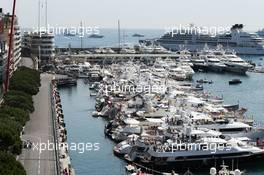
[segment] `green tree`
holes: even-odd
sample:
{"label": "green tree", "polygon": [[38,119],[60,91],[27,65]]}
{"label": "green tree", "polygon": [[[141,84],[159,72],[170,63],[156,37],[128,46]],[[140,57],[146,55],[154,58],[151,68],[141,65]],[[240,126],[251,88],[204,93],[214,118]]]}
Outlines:
{"label": "green tree", "polygon": [[31,95],[25,93],[25,92],[10,90],[12,91],[8,91],[4,96],[4,105],[10,106],[11,107],[20,108],[26,111],[33,112],[34,110],[33,102],[32,97]]}
{"label": "green tree", "polygon": [[8,118],[18,122],[22,125],[24,126],[29,119],[29,113],[23,110],[23,109],[11,107],[9,106],[4,106],[0,108],[0,118]]}
{"label": "green tree", "polygon": [[20,162],[16,161],[15,157],[12,155],[6,152],[0,151],[0,174],[3,175],[26,175],[26,172]]}

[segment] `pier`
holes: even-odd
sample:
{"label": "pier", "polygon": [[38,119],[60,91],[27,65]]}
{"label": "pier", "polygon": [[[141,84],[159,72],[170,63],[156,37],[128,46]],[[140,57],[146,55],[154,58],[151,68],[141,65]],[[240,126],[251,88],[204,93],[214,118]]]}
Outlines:
{"label": "pier", "polygon": [[57,174],[60,174],[75,175],[75,172],[71,165],[70,156],[69,156],[67,140],[67,134],[66,125],[64,121],[64,117],[61,102],[60,95],[57,89],[57,82],[56,80],[52,80],[51,87],[52,114],[53,124],[53,128],[55,137],[54,141],[58,147],[55,148],[57,170]]}
{"label": "pier", "polygon": [[117,61],[118,60],[135,59],[139,59],[144,58],[148,59],[157,58],[176,58],[180,56],[180,54],[173,53],[171,54],[74,54],[64,55],[58,54],[56,57],[60,59],[64,59],[69,58],[72,60],[77,60],[75,61],[83,62],[85,61],[93,63],[93,62],[97,62],[109,60],[113,60]]}

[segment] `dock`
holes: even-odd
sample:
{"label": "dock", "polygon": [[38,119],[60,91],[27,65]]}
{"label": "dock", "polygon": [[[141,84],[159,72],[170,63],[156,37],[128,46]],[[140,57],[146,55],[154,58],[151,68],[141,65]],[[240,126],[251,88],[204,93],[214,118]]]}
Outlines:
{"label": "dock", "polygon": [[180,54],[173,53],[169,54],[116,54],[118,53],[112,54],[94,54],[90,53],[92,54],[74,54],[64,55],[60,54],[56,55],[57,58],[62,59],[71,58],[69,59],[81,62],[89,62],[93,63],[96,62],[100,62],[109,60],[113,61],[112,60],[118,61],[119,59],[120,61],[130,59],[139,59],[146,58],[144,59],[161,58],[176,58],[180,56]]}
{"label": "dock", "polygon": [[57,75],[55,79],[56,83],[57,83],[57,87],[69,86],[73,86],[77,85],[77,79],[76,79],[72,77],[68,77],[67,75]]}

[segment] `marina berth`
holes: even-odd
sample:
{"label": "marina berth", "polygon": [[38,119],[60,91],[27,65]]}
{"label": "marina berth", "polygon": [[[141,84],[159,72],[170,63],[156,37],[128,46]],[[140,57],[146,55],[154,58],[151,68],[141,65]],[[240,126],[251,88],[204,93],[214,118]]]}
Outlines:
{"label": "marina berth", "polygon": [[[139,61],[117,62],[113,64],[101,66],[100,74],[102,79],[92,82],[89,81],[90,87],[88,87],[95,96],[95,110],[92,115],[98,117],[103,117],[107,123],[104,129],[105,136],[114,141],[113,152],[116,156],[129,162],[129,164],[137,164],[151,169],[169,172],[173,169],[185,171],[189,168],[193,171],[194,170],[208,169],[215,165],[219,165],[224,161],[229,165],[233,162],[247,166],[249,162],[255,162],[264,160],[263,140],[264,136],[263,127],[254,125],[254,119],[247,117],[246,108],[241,108],[241,104],[226,104],[223,97],[219,97],[203,91],[203,84],[209,84],[214,82],[205,78],[193,83],[187,78],[187,72],[182,69],[182,66],[191,66],[169,58],[158,58],[151,66]],[[179,74],[186,75],[181,79],[173,77],[174,71]],[[223,64],[224,60],[219,55],[214,57]],[[97,68],[92,65],[91,70]],[[209,66],[207,59],[206,65]]]}
{"label": "marina berth", "polygon": [[[89,68],[85,71],[88,77],[87,80],[89,90],[88,95],[95,100],[95,111],[90,113],[94,117],[102,117],[107,122],[103,128],[106,138],[110,139],[114,142],[113,151],[114,155],[121,159],[125,159],[130,164],[137,164],[150,169],[168,172],[174,169],[184,172],[188,169],[195,170],[208,169],[216,164],[219,165],[224,161],[229,165],[233,162],[247,166],[249,162],[253,162],[262,161],[264,156],[263,144],[264,134],[264,127],[255,125],[255,121],[247,116],[247,109],[238,104],[226,104],[223,97],[216,96],[204,91],[204,86],[209,86],[214,83],[218,84],[212,80],[204,78],[196,81],[192,81],[194,70],[198,70],[193,60],[203,60],[204,71],[213,71],[218,73],[227,72],[227,60],[231,61],[231,56],[238,57],[235,53],[220,48],[214,49],[204,48],[200,55],[190,54],[186,51],[182,53],[176,58],[160,57],[149,62],[134,60],[123,62],[116,61],[114,64],[105,64],[101,65],[91,64]],[[242,60],[243,64],[248,65],[248,63],[243,61],[240,57],[236,60]],[[244,74],[245,72],[242,68],[239,74]],[[98,79],[91,76],[93,74],[97,74]],[[219,70],[222,65],[223,69]]]}
{"label": "marina berth", "polygon": [[[212,167],[215,163],[236,161],[247,164],[244,160],[248,160],[253,161],[262,160],[264,156],[264,151],[261,146],[264,134],[263,127],[253,125],[254,121],[246,116],[246,108],[240,108],[240,104],[230,105],[225,105],[223,97],[218,97],[200,90],[203,87],[196,86],[186,78],[182,79],[177,79],[172,77],[172,70],[181,68],[181,63],[171,59],[165,58],[166,59],[159,58],[155,61],[153,66],[148,66],[141,62],[137,62],[117,63],[103,66],[99,72],[103,72],[101,81],[90,82],[90,90],[97,93],[96,98],[95,110],[92,115],[96,117],[103,117],[108,121],[104,129],[105,135],[116,143],[113,149],[115,155],[128,161],[134,163],[138,163],[146,167],[150,167],[153,165],[155,169],[164,170],[171,167],[184,168],[197,168],[197,165],[205,168]],[[186,71],[181,70],[181,74],[186,75]],[[92,70],[97,69],[92,66]]]}
{"label": "marina berth", "polygon": [[264,151],[263,149],[256,147],[236,139],[225,140],[217,137],[212,137],[212,134],[208,137],[204,137],[200,138],[197,134],[203,132],[194,131],[195,137],[190,137],[190,139],[188,135],[182,137],[182,142],[173,142],[172,140],[168,140],[165,142],[156,141],[154,145],[150,146],[146,149],[133,149],[129,154],[125,155],[125,159],[129,161],[134,161],[139,162],[145,165],[153,165],[160,168],[171,167],[175,167],[180,168],[183,166],[194,167],[198,165],[202,167],[203,166],[213,165],[217,162],[225,161],[228,162],[235,159],[240,159],[240,162],[248,160],[252,160],[256,159],[263,160]]}

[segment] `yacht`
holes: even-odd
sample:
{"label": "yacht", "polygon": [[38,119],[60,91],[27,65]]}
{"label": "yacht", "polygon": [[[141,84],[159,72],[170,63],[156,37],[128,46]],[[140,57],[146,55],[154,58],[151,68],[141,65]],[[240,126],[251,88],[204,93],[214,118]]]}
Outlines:
{"label": "yacht", "polygon": [[168,50],[160,45],[154,45],[153,48],[153,53],[162,54],[167,54],[172,52]]}
{"label": "yacht", "polygon": [[249,70],[252,66],[241,58],[242,57],[237,56],[234,52],[226,52],[224,55],[224,56],[222,60],[225,65],[226,65],[225,70],[229,72],[244,74]]}
{"label": "yacht", "polygon": [[155,62],[153,66],[152,72],[154,73],[152,74],[160,78],[166,78],[168,75],[168,71],[167,73],[166,68],[168,68],[168,64],[160,58],[158,58]]}
{"label": "yacht", "polygon": [[110,54],[114,54],[115,52],[113,49],[109,48],[105,48],[106,52],[106,53]]}
{"label": "yacht", "polygon": [[212,55],[208,55],[205,59],[208,66],[208,69],[212,71],[221,72],[223,72],[226,68],[227,66],[219,60],[219,59]]}
{"label": "yacht", "polygon": [[208,65],[206,66],[208,70],[218,72],[223,72],[225,70],[226,66],[225,64],[218,59],[217,55],[216,55],[210,50],[203,50],[199,56],[199,57],[206,62],[204,63]]}
{"label": "yacht", "polygon": [[193,136],[187,135],[182,138],[182,142],[170,140],[166,140],[164,143],[156,141],[156,144],[148,147],[144,149],[138,149],[135,147],[130,153],[125,155],[125,159],[128,161],[134,161],[139,162],[143,164],[151,165],[156,167],[167,168],[171,167],[176,168],[181,168],[188,164],[188,167],[195,167],[199,166],[200,168],[205,167],[212,166],[223,161],[228,162],[239,159],[240,163],[243,161],[245,163],[250,160],[258,160],[260,161],[264,159],[264,150],[258,147],[252,145],[244,141],[239,140],[234,138],[228,139],[223,139],[219,137],[201,137],[197,135],[198,131]]}
{"label": "yacht", "polygon": [[171,67],[169,70],[169,77],[175,80],[182,81],[186,79],[187,78],[184,72],[184,70],[179,67]]}
{"label": "yacht", "polygon": [[198,56],[194,57],[191,59],[191,61],[193,64],[193,69],[196,70],[203,70],[207,69],[207,65],[204,59],[205,58],[202,58]]}
{"label": "yacht", "polygon": [[92,38],[96,38],[97,39],[105,37],[102,35],[96,34],[92,34],[87,37]]}
{"label": "yacht", "polygon": [[234,138],[242,137],[246,137],[254,141],[255,141],[259,138],[260,139],[264,139],[264,130],[260,128],[251,126],[245,123],[231,120],[217,120],[213,123],[215,124],[202,125],[198,126],[201,127],[216,130],[220,132],[222,132],[223,135],[227,136],[236,137]]}
{"label": "yacht", "polygon": [[233,50],[238,54],[253,55],[264,55],[264,39],[260,38],[256,33],[250,33],[243,31],[243,24],[235,24],[229,31],[223,34],[219,34],[215,35],[199,33],[199,29],[198,31],[194,26],[191,31],[186,32],[186,31],[172,33],[172,32],[167,33],[157,40],[155,41],[157,42],[167,49],[174,51],[180,50],[181,46],[184,45],[186,49],[190,50],[191,52],[195,52],[203,49],[204,45],[208,44],[209,48],[215,49],[219,43],[224,46],[222,47],[225,49],[229,48]]}
{"label": "yacht", "polygon": [[185,75],[187,80],[192,80],[192,78],[195,72],[194,71],[189,64],[181,64],[181,66],[180,64],[178,68],[182,69]]}
{"label": "yacht", "polygon": [[133,37],[145,37],[143,36],[145,35],[136,33],[131,36]]}
{"label": "yacht", "polygon": [[136,52],[133,48],[127,47],[123,47],[120,51],[121,54],[135,54]]}

